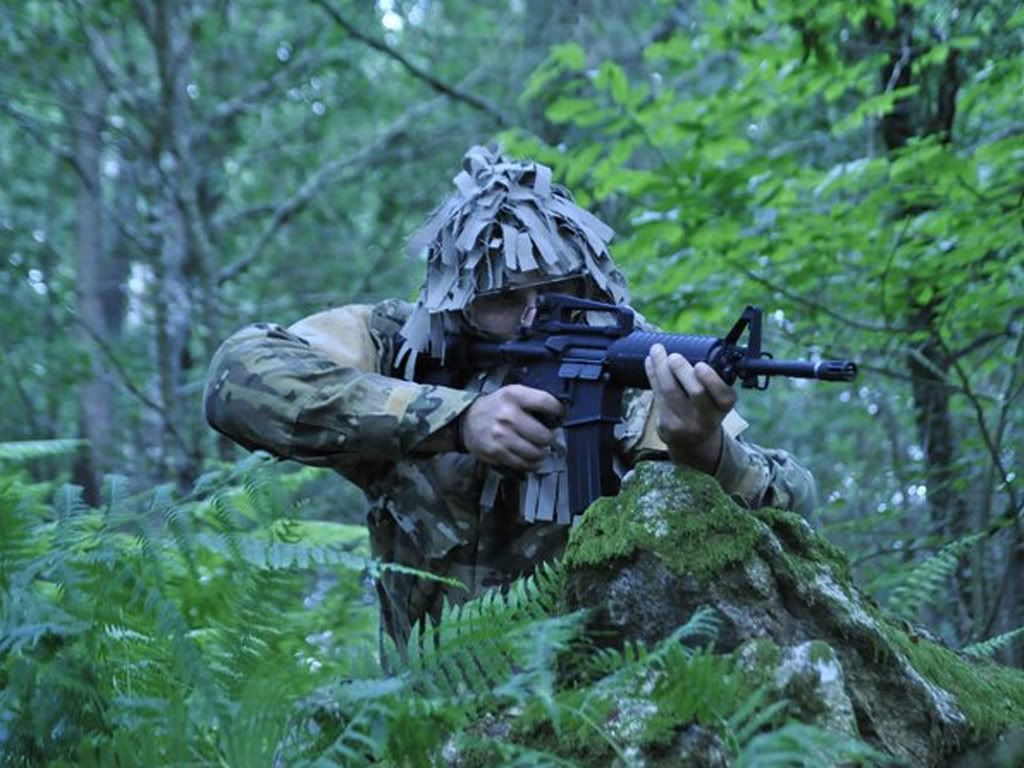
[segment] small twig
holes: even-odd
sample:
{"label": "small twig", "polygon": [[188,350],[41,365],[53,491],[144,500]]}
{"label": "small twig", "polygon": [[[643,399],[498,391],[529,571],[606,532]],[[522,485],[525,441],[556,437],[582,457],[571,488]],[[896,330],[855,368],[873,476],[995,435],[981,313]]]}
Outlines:
{"label": "small twig", "polygon": [[144,405],[158,413],[161,417],[162,423],[178,444],[186,455],[194,455],[168,415],[165,408],[151,399],[134,384],[126,370],[117,358],[110,346],[95,330],[74,311],[69,312],[74,323],[81,327],[96,345],[113,368],[124,388]]}
{"label": "small twig", "polygon": [[888,82],[885,88],[886,93],[892,92],[895,88],[903,71],[903,68],[910,63],[912,51],[905,38],[901,44],[901,51],[900,58],[893,64],[893,68]]}
{"label": "small twig", "polygon": [[502,128],[509,128],[509,123],[501,111],[494,105],[475,95],[461,91],[459,88],[443,81],[409,61],[404,55],[382,41],[360,31],[325,0],[311,0],[312,3],[320,7],[340,26],[352,37],[393,59],[415,77],[425,82],[436,91],[468,105],[490,116]]}
{"label": "small twig", "polygon": [[339,171],[358,165],[385,146],[415,119],[433,110],[438,100],[434,99],[410,109],[395,121],[388,129],[369,144],[351,155],[328,162],[309,177],[299,189],[276,206],[270,221],[242,257],[220,270],[215,279],[216,285],[220,286],[246,271],[258,258],[265,247],[279,230],[308,204],[328,178]]}
{"label": "small twig", "polygon": [[898,333],[902,334],[910,332],[909,328],[886,325],[873,325],[846,317],[827,306],[810,300],[791,291],[765,278],[746,267],[731,260],[727,260],[730,266],[745,275],[748,279],[784,296],[795,303],[820,312],[832,318],[849,327],[874,333],[882,333],[889,334]]}
{"label": "small twig", "polygon": [[887,320],[888,316],[887,299],[887,286],[889,274],[900,246],[912,221],[911,217],[907,217],[903,222],[903,226],[898,233],[880,280],[880,301],[882,313],[882,317]]}
{"label": "small twig", "polygon": [[244,92],[226,100],[215,107],[205,127],[206,130],[223,125],[268,96],[281,86],[283,81],[296,75],[303,70],[311,70],[324,65],[344,61],[346,58],[342,51],[315,52],[303,51],[293,57],[286,66],[280,68],[268,77],[260,79]]}
{"label": "small twig", "polygon": [[969,378],[958,360],[952,358],[951,353],[941,336],[936,335],[936,340],[947,357],[951,361],[952,367],[962,385],[963,393],[970,403],[975,412],[976,419],[986,448],[995,466],[1006,489],[1013,509],[1019,509],[1020,507],[1009,473],[1003,464],[999,449],[988,428],[983,408],[978,397],[974,392],[970,384]]}

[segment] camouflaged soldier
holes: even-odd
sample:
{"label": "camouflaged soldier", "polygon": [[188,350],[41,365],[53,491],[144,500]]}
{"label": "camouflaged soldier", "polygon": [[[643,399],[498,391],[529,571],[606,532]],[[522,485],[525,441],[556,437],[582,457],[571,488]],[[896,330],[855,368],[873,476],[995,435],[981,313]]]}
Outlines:
{"label": "camouflaged soldier", "polygon": [[[562,404],[548,393],[505,382],[506,370],[482,370],[469,375],[460,389],[413,382],[417,355],[444,356],[445,334],[460,333],[500,339],[512,337],[542,291],[570,292],[620,304],[628,302],[626,283],[606,250],[613,230],[574,203],[568,191],[552,183],[550,169],[537,163],[512,161],[478,146],[467,153],[454,195],[438,209],[409,245],[414,256],[427,252],[427,278],[414,306],[397,300],[337,308],[308,317],[289,327],[256,323],[226,340],[212,362],[204,400],[209,424],[246,447],[338,471],[365,491],[371,503],[368,519],[372,551],[377,558],[460,580],[467,589],[388,571],[378,585],[383,630],[402,645],[419,619],[439,614],[444,599],[460,601],[509,582],[563,551],[568,530],[550,521],[567,501],[564,491],[565,449],[560,428],[549,428],[562,414]],[[670,459],[714,475],[727,493],[748,507],[769,505],[807,512],[814,505],[814,481],[786,452],[761,448],[738,438],[747,424],[732,410],[737,396],[706,364],[694,366],[656,345],[646,363],[652,391],[627,390],[618,440],[618,462],[623,471],[641,458]]]}

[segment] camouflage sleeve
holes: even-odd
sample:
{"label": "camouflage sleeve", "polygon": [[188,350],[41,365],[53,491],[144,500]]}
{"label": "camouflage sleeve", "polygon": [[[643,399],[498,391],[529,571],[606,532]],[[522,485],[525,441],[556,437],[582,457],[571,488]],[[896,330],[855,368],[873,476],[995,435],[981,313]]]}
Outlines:
{"label": "camouflage sleeve", "polygon": [[379,354],[367,326],[371,307],[353,306],[315,315],[288,329],[272,324],[256,324],[243,329],[225,341],[212,360],[205,393],[206,416],[212,427],[249,449],[263,449],[281,457],[346,471],[365,460],[390,462],[412,453],[455,448],[449,436],[453,423],[478,395],[445,387],[417,384],[379,374]]}
{"label": "camouflage sleeve", "polygon": [[[714,475],[725,492],[741,505],[752,509],[769,506],[794,511],[806,517],[814,510],[817,502],[816,484],[810,472],[786,451],[764,448],[743,440],[739,435],[750,425],[735,411],[731,411],[723,422],[723,444],[718,466]],[[629,465],[644,459],[668,460],[668,449],[658,436],[653,413],[653,394],[648,390],[626,390],[623,409],[623,430],[620,436],[620,448]]]}
{"label": "camouflage sleeve", "polygon": [[793,511],[807,518],[817,506],[817,490],[813,475],[789,453],[784,450],[763,448],[724,431],[722,453],[714,476],[725,491],[738,503],[751,509],[769,506]]}

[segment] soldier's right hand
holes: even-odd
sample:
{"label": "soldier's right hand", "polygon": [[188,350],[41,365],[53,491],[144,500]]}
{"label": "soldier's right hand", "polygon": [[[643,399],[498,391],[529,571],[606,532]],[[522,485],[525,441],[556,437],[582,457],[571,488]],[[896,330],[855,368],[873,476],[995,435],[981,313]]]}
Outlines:
{"label": "soldier's right hand", "polygon": [[546,425],[558,422],[564,415],[563,405],[548,392],[516,384],[502,387],[490,394],[480,397],[463,413],[461,426],[463,442],[467,451],[483,461],[524,471],[536,469],[547,453],[554,437],[554,431]]}

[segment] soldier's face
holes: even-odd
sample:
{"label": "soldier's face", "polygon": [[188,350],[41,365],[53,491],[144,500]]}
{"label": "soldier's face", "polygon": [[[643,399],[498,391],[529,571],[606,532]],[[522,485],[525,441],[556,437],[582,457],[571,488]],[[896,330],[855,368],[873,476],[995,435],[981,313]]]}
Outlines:
{"label": "soldier's face", "polygon": [[585,287],[583,278],[578,276],[558,280],[538,282],[529,282],[519,287],[511,287],[477,296],[467,309],[467,316],[477,328],[504,339],[511,339],[516,336],[521,324],[529,323],[536,308],[538,296],[544,293],[558,293],[579,296],[584,295]]}

